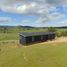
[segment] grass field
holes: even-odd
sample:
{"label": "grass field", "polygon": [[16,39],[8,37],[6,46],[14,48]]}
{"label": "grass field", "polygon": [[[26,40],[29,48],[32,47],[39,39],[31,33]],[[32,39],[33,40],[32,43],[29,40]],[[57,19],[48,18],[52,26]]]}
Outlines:
{"label": "grass field", "polygon": [[[0,41],[9,40],[18,40],[19,38],[19,33],[22,32],[44,32],[48,30],[46,29],[32,29],[28,30],[24,29],[26,30],[19,29],[21,30],[16,29],[12,30],[14,29],[10,30],[9,30],[5,33],[4,33],[0,31]],[[57,30],[61,32],[66,30],[67,32],[67,29],[59,29]],[[3,30],[2,29],[2,31],[3,31]]]}
{"label": "grass field", "polygon": [[[18,41],[19,39],[19,35],[17,31],[15,30],[11,32],[9,29],[8,33],[4,33],[0,32],[0,67],[67,67],[67,38],[63,39],[65,38],[60,39],[59,37],[59,40],[53,42],[49,42],[45,43],[46,42],[34,44],[28,46],[24,46],[20,45]],[[34,31],[32,32],[38,31],[36,32],[42,31],[44,32],[45,30],[44,29],[42,30],[37,31],[39,30],[27,30],[29,31],[24,30],[23,32],[30,32]],[[62,30],[63,29],[59,30],[57,31],[64,31],[64,29]],[[66,28],[65,30],[67,30]]]}
{"label": "grass field", "polygon": [[19,34],[17,33],[0,33],[0,41],[9,40],[18,40],[19,38]]}
{"label": "grass field", "polygon": [[18,40],[10,42],[0,42],[0,67],[67,67],[67,42],[63,43],[40,43],[32,45],[26,46],[21,46],[18,42]]}
{"label": "grass field", "polygon": [[0,41],[9,40],[18,40],[19,38],[19,34],[22,32],[45,32],[47,30],[42,29],[38,30],[40,29],[32,29],[28,30],[24,29],[25,30],[21,29],[19,30],[17,29],[11,29],[13,30],[9,30],[5,33],[2,32],[5,30],[0,31]]}

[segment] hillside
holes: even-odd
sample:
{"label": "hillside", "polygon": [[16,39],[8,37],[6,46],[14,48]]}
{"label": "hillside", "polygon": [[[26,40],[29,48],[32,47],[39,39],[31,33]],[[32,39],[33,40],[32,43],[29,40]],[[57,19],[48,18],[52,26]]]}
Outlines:
{"label": "hillside", "polygon": [[18,43],[18,41],[12,41],[2,42],[1,40],[0,45],[0,67],[67,67],[67,42],[62,42],[58,43],[60,42],[55,43],[57,42],[53,43],[47,42],[46,43],[44,42],[42,43],[32,44],[28,46],[23,46]]}

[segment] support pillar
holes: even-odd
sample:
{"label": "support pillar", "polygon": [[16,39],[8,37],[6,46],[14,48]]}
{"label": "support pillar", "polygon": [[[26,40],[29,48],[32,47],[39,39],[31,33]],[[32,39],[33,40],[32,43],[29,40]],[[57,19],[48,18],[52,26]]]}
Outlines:
{"label": "support pillar", "polygon": [[41,40],[43,40],[43,36],[41,36]]}
{"label": "support pillar", "polygon": [[34,36],[32,36],[32,42],[36,41],[34,40]]}

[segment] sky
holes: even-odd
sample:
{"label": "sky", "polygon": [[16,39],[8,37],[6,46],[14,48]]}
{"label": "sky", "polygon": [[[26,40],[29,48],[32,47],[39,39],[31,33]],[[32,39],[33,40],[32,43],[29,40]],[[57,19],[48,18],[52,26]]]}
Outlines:
{"label": "sky", "polygon": [[67,26],[67,0],[0,0],[0,25],[3,26],[19,26],[17,25],[26,26],[31,26],[38,27],[42,27],[57,26],[55,27],[62,26]]}

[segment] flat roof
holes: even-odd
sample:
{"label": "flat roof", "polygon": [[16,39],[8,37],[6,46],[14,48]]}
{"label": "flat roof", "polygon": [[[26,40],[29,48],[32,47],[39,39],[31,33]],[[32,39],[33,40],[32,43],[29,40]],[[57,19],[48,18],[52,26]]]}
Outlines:
{"label": "flat roof", "polygon": [[55,34],[54,32],[24,32],[20,33],[20,35],[25,37],[32,36],[44,35]]}

